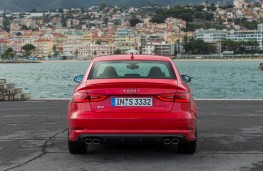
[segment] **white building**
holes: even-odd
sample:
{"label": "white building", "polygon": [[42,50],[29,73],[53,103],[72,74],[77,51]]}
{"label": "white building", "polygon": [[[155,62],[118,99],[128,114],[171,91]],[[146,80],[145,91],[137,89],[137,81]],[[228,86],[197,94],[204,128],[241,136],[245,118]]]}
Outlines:
{"label": "white building", "polygon": [[263,43],[262,45],[263,37],[263,32],[259,30],[250,30],[248,31],[231,31],[226,35],[226,39],[229,39],[235,41],[240,41],[249,42],[254,41],[258,43],[259,45],[259,49],[262,50],[263,50]]}
{"label": "white building", "polygon": [[170,44],[168,44],[165,42],[149,42],[143,47],[142,48],[142,54],[150,54],[148,55],[152,54],[166,56],[173,56],[175,51],[175,46]]}
{"label": "white building", "polygon": [[149,54],[147,55],[155,54],[155,45],[153,44],[144,44],[146,45],[142,47],[142,54]]}
{"label": "white building", "polygon": [[115,46],[114,45],[104,44],[97,44],[93,43],[91,44],[87,44],[83,46],[79,47],[78,52],[78,59],[93,59],[93,57],[97,56],[106,55],[110,55],[114,54],[115,48]]}
{"label": "white building", "polygon": [[84,45],[81,43],[80,43],[67,42],[63,44],[63,55],[66,56],[77,56],[78,52],[78,49],[82,46]]}
{"label": "white building", "polygon": [[196,39],[199,39],[204,40],[205,43],[208,43],[221,42],[226,40],[226,34],[227,32],[225,31],[213,29],[203,30],[205,29],[199,29],[195,31],[196,37]]}
{"label": "white building", "polygon": [[131,49],[137,49],[139,48],[141,44],[140,40],[140,36],[137,35],[137,33],[130,29],[118,29],[115,33],[115,35],[113,35],[114,39],[114,44],[117,50],[118,49],[119,49],[124,52]]}
{"label": "white building", "polygon": [[234,7],[237,8],[244,8],[245,4],[246,4],[244,0],[233,0]]}
{"label": "white building", "polygon": [[37,12],[35,13],[30,13],[31,17],[43,17],[44,15],[44,13],[42,12]]}
{"label": "white building", "polygon": [[258,30],[238,31],[231,31],[213,30],[204,30],[202,29],[196,30],[195,35],[196,33],[196,39],[200,39],[204,40],[205,43],[212,43],[216,45],[219,53],[220,51],[220,44],[218,44],[226,40],[239,41],[250,42],[254,41],[258,43],[259,45],[259,49],[262,50],[263,50],[263,24],[259,24],[258,26]]}
{"label": "white building", "polygon": [[127,54],[140,54],[140,51],[139,51],[132,49],[125,52]]}
{"label": "white building", "polygon": [[259,31],[263,31],[263,23],[259,24],[258,25],[258,29]]}

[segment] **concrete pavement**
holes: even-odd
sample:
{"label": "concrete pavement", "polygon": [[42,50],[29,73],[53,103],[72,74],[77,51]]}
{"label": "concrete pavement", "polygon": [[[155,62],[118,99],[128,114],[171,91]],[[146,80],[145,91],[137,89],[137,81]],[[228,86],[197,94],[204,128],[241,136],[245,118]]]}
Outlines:
{"label": "concrete pavement", "polygon": [[75,170],[79,171],[90,170],[171,170],[208,170],[263,170],[263,100],[246,101],[224,100],[207,100],[197,101],[199,117],[198,120],[198,143],[197,152],[193,155],[185,155],[177,153],[176,149],[171,149],[171,147],[154,145],[150,146],[142,145],[100,145],[91,147],[88,154],[80,155],[70,155],[67,148],[67,122],[66,118],[67,100],[57,100],[51,101],[39,100],[33,101],[11,102],[0,102],[0,170],[25,171],[29,171],[42,170],[46,171],[61,170]]}

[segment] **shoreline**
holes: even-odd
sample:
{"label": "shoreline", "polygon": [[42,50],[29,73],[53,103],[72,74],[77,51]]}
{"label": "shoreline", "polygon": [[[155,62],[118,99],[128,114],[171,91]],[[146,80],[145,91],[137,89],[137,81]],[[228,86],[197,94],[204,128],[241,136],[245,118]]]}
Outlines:
{"label": "shoreline", "polygon": [[[90,62],[93,60],[46,60],[28,61],[1,61],[0,59],[0,64],[24,64],[44,63],[60,63],[77,62]],[[196,62],[205,61],[238,61],[262,61],[263,63],[263,57],[259,58],[234,58],[216,59],[184,59],[180,59],[172,58],[172,60],[177,61],[184,61],[193,62],[198,61]]]}
{"label": "shoreline", "polygon": [[172,59],[175,61],[263,61],[263,58],[247,58],[243,59],[241,58],[235,59],[227,58],[225,59]]}
{"label": "shoreline", "polygon": [[[263,63],[263,57],[261,58],[252,58],[240,59],[242,58],[236,59],[229,59],[231,58],[225,59],[176,59],[172,58],[172,60],[177,61],[187,61],[191,62],[198,61],[262,61]],[[44,60],[39,62],[47,63],[51,62],[49,63],[55,62],[53,63],[58,62],[90,62],[93,60]]]}

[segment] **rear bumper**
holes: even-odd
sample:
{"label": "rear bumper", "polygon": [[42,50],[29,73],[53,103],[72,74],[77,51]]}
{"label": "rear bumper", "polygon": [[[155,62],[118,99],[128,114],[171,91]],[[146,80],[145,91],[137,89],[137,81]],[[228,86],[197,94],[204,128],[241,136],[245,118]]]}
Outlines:
{"label": "rear bumper", "polygon": [[109,139],[120,140],[120,142],[125,141],[128,139],[136,138],[139,139],[152,140],[152,142],[158,142],[166,137],[171,138],[178,138],[181,142],[188,141],[194,141],[196,138],[195,132],[196,124],[196,119],[176,119],[172,118],[168,119],[163,119],[129,118],[110,118],[106,119],[98,118],[94,119],[71,119],[69,122],[69,141],[81,141],[86,138],[99,138],[103,142],[107,142]]}
{"label": "rear bumper", "polygon": [[188,142],[197,140],[195,134],[196,130],[196,115],[188,110],[184,110],[183,106],[179,109],[183,110],[163,113],[153,113],[131,112],[131,111],[123,113],[98,113],[90,111],[88,105],[85,105],[85,110],[81,110],[69,111],[68,115],[69,131],[69,141],[81,141],[86,138],[100,138],[101,140],[106,142],[111,139],[117,139],[121,142],[127,139],[143,139],[148,140],[149,138],[153,142],[157,142],[161,140],[166,137],[175,137],[183,141],[187,141]]}

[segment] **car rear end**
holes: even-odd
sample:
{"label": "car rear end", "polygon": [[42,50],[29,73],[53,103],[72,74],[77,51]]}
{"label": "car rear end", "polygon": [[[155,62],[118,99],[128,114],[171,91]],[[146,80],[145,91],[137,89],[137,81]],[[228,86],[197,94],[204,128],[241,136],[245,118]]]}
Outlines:
{"label": "car rear end", "polygon": [[93,144],[118,142],[125,143],[140,143],[181,144],[185,144],[196,141],[196,107],[189,88],[183,81],[176,67],[170,58],[157,56],[136,56],[124,55],[121,56],[97,57],[91,64],[81,83],[76,88],[73,97],[68,106],[69,134],[69,141],[88,146],[86,145]]}

